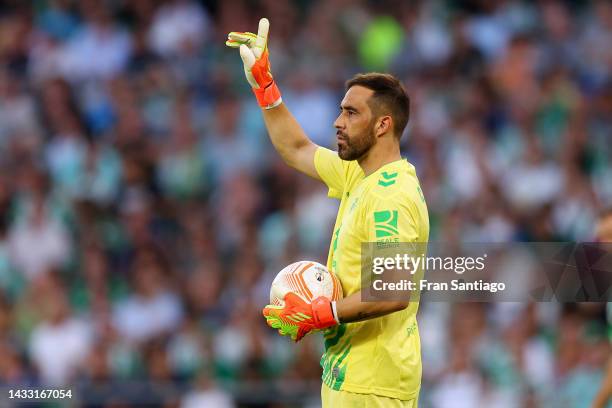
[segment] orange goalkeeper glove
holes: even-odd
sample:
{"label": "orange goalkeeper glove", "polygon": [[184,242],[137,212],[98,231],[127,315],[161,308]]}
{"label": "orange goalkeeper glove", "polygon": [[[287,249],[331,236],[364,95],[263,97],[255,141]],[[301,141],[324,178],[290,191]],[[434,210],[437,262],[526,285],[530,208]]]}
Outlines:
{"label": "orange goalkeeper glove", "polygon": [[239,48],[240,54],[243,61],[245,75],[254,92],[261,107],[265,109],[270,109],[279,105],[282,101],[281,93],[276,84],[271,73],[270,64],[268,57],[267,43],[270,23],[265,17],[259,20],[258,35],[248,32],[229,32],[226,45],[233,48]]}
{"label": "orange goalkeeper glove", "polygon": [[312,330],[323,329],[336,325],[339,323],[334,314],[332,303],[328,298],[322,296],[315,299],[309,304],[297,295],[290,292],[284,296],[284,306],[268,305],[263,310],[263,314],[269,326],[278,330],[281,335],[289,335],[293,341],[297,342]]}

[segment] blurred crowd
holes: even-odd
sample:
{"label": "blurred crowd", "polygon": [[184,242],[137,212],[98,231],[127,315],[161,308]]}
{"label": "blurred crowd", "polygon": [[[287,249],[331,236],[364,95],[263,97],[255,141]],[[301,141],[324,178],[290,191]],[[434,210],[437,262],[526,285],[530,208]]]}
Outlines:
{"label": "blurred crowd", "polygon": [[[301,258],[324,262],[338,203],[326,197],[326,188],[286,167],[274,153],[236,51],[223,46],[228,31],[254,31],[261,16],[271,19],[270,52],[273,71],[287,105],[315,143],[333,147],[334,123],[346,79],[360,71],[388,71],[402,79],[411,98],[411,117],[402,150],[417,169],[431,214],[431,240],[483,242],[592,240],[598,213],[612,202],[612,1],[433,1],[117,0],[4,0],[0,8],[0,384],[70,386],[88,407],[157,402],[162,406],[316,406],[319,388],[321,340],[312,335],[296,346],[266,327],[259,311],[266,303],[271,279],[284,266]],[[610,349],[606,339],[602,305],[433,303],[422,305],[420,319],[424,364],[422,407],[589,407]]]}

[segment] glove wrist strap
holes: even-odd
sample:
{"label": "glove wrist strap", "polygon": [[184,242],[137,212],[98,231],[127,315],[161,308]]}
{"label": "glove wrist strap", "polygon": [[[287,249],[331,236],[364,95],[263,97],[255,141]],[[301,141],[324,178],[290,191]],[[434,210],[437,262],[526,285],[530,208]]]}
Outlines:
{"label": "glove wrist strap", "polygon": [[282,101],[281,93],[278,87],[273,80],[267,87],[257,89],[253,88],[254,93],[260,106],[265,109],[271,109],[279,105]]}
{"label": "glove wrist strap", "polygon": [[338,323],[334,315],[331,302],[330,300],[324,297],[318,297],[312,301],[311,305],[314,317],[315,327],[318,329],[322,329],[333,326],[337,325]]}
{"label": "glove wrist strap", "polygon": [[336,301],[332,301],[331,304],[331,305],[333,316],[335,320],[339,325],[340,323],[340,321],[338,316],[337,311]]}

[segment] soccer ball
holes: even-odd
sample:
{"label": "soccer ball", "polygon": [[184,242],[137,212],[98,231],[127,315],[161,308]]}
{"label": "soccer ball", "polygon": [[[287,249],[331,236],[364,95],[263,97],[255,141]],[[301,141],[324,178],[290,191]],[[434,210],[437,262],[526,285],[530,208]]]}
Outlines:
{"label": "soccer ball", "polygon": [[336,276],[328,271],[326,267],[319,263],[311,261],[298,261],[287,266],[279,272],[272,283],[270,293],[270,304],[281,306],[284,304],[284,297],[289,292],[295,293],[305,301],[309,303],[314,299],[320,296],[324,296],[332,300],[338,300],[342,298],[342,288],[340,282]]}

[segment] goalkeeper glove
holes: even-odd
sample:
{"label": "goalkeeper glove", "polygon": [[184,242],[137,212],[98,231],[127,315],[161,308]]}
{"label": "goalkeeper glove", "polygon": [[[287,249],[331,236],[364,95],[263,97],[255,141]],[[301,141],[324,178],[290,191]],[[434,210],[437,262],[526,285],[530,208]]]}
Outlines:
{"label": "goalkeeper glove", "polygon": [[268,305],[263,310],[263,314],[269,326],[278,330],[281,335],[289,335],[293,341],[297,342],[312,330],[319,329],[324,329],[338,324],[339,323],[335,315],[331,301],[327,298],[322,296],[315,299],[310,304],[301,299],[298,295],[290,292],[284,296],[284,306]]}
{"label": "goalkeeper glove", "polygon": [[282,101],[281,94],[274,80],[270,70],[270,66],[268,55],[267,43],[269,30],[269,22],[265,17],[259,20],[258,35],[248,32],[229,32],[226,45],[233,48],[239,48],[240,54],[243,61],[245,75],[255,94],[260,106],[265,109],[270,109],[279,105]]}

